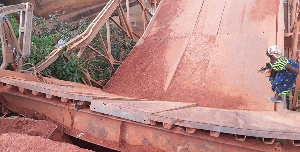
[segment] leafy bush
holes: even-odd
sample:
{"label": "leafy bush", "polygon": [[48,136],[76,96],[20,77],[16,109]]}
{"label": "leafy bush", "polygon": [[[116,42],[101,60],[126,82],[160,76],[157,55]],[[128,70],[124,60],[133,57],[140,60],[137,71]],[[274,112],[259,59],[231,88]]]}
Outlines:
{"label": "leafy bush", "polygon": [[[77,50],[69,54],[64,51],[61,52],[59,58],[47,68],[41,72],[42,75],[59,79],[64,80],[82,83],[82,79],[86,80],[82,72],[83,70],[88,71],[92,79],[103,84],[104,85],[110,78],[119,65],[120,64],[112,65],[103,57],[95,55],[91,55],[92,51],[85,51],[81,58],[76,57],[79,50]],[[49,15],[49,19],[38,17],[33,17],[33,27],[31,43],[31,56],[26,61],[26,63],[23,68],[27,69],[43,60],[51,51],[55,49],[54,46],[60,39],[67,41],[82,33],[87,28],[91,21],[87,20],[82,20],[77,23],[68,24],[58,19],[59,13],[54,15]],[[111,41],[111,48],[113,57],[120,63],[125,59],[135,44],[134,41],[125,37],[122,31],[110,25]],[[98,37],[95,37],[90,45],[104,55],[104,50],[99,41]],[[18,34],[18,20],[13,16],[9,16],[11,22],[17,34]],[[100,32],[104,40],[107,38],[105,25]]]}

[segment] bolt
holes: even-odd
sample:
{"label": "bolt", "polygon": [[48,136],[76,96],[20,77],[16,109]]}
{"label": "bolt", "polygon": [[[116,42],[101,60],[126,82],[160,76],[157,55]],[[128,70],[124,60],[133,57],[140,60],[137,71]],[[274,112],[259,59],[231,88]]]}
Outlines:
{"label": "bolt", "polygon": [[75,137],[80,138],[84,135],[84,133],[80,133]]}

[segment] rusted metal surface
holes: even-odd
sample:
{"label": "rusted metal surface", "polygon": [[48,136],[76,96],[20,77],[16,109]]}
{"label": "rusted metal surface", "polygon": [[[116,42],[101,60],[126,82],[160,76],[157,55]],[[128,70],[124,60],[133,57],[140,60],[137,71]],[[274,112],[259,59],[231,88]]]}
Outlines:
{"label": "rusted metal surface", "polygon": [[[299,62],[299,54],[298,50],[299,38],[299,31],[300,17],[299,15],[300,11],[299,6],[300,6],[297,1],[298,0],[290,0],[287,7],[286,6],[287,14],[286,22],[287,28],[285,35],[285,49],[287,49],[286,55],[292,59],[298,62]],[[289,109],[291,110],[295,110],[299,109],[299,105],[298,94],[300,86],[300,79],[298,76],[295,83],[296,85],[295,90],[293,95],[291,94],[290,102],[290,106]]]}
{"label": "rusted metal surface", "polygon": [[[295,120],[300,114],[277,113],[273,111],[274,105],[267,101],[268,85],[264,77],[255,73],[266,60],[265,47],[281,41],[278,23],[279,0],[273,1],[269,0],[263,1],[257,0],[245,1],[223,0],[219,1],[215,0],[173,0],[162,1],[154,18],[149,24],[148,28],[129,57],[105,89],[120,96],[103,92],[92,87],[83,87],[82,85],[33,76],[0,70],[0,81],[5,86],[0,86],[3,105],[9,109],[35,119],[45,119],[50,120],[58,124],[64,132],[78,138],[113,149],[124,151],[277,151],[297,151],[300,139],[299,124]],[[104,23],[109,27],[107,21],[110,15],[119,4],[119,1],[111,0],[105,9],[96,18],[84,34],[77,37],[69,42],[64,46],[52,52],[46,62],[37,65],[41,70],[53,62],[59,51],[64,50],[70,52],[78,48],[83,52],[86,46],[93,49],[88,43],[97,33]],[[127,31],[128,36],[132,37],[124,11],[120,7],[122,22],[120,26]],[[144,18],[144,29],[148,23],[145,2],[140,0]],[[111,63],[115,62],[108,56],[111,51],[109,38],[106,46],[101,40],[106,48],[106,57]],[[279,142],[275,139],[289,139],[294,141],[289,143],[285,141]],[[127,98],[123,96],[156,100],[140,100]],[[189,103],[169,102],[164,102],[162,100],[179,101]],[[256,140],[248,136],[261,137],[262,141]],[[128,74],[128,69],[136,71]],[[294,115],[298,116],[293,118],[285,117]],[[71,49],[66,49],[67,45],[71,45]],[[194,101],[199,106],[205,107],[195,107]],[[254,111],[243,111],[239,109],[248,110]],[[241,69],[240,71],[231,69]]]}
{"label": "rusted metal surface", "polygon": [[21,11],[23,11],[25,7],[24,3],[20,4],[14,5],[2,7],[0,9],[0,14],[6,14],[15,13]]}
{"label": "rusted metal surface", "polygon": [[292,0],[291,7],[290,5],[291,11],[291,16],[290,25],[291,31],[293,34],[293,36],[291,44],[291,54],[292,52],[291,58],[294,60],[296,60],[296,55],[298,42],[299,30],[299,24],[298,13],[299,13],[297,9],[298,9],[297,6],[297,0]]}
{"label": "rusted metal surface", "polygon": [[[51,99],[53,95],[54,96],[70,99],[85,101],[90,101],[93,99],[90,94],[86,93],[84,96],[84,91],[81,91],[78,89],[70,87],[58,87],[57,85],[53,84],[35,82],[31,82],[27,81],[9,78],[0,78],[1,79],[0,81],[7,84],[20,87],[24,89],[24,88],[30,90],[46,94],[47,99]],[[43,87],[40,86],[42,85]]]}
{"label": "rusted metal surface", "polygon": [[[18,106],[14,108],[21,107],[25,109],[33,109],[29,110],[21,111],[17,109],[10,109],[24,114],[29,117],[32,117],[36,119],[40,119],[51,118],[51,120],[64,126],[67,127],[76,129],[82,132],[88,132],[99,138],[104,138],[108,140],[114,141],[118,141],[118,137],[120,133],[119,127],[121,122],[105,118],[100,118],[96,116],[90,111],[86,112],[82,112],[78,111],[75,107],[70,104],[62,103],[57,99],[52,99],[52,102],[47,102],[46,98],[38,96],[30,97],[28,101],[28,95],[20,94],[16,95],[12,90],[11,92],[3,93],[3,95],[6,101],[16,100]],[[7,107],[10,107],[11,102],[9,102]],[[36,108],[32,108],[31,105],[35,105]],[[35,104],[39,102],[41,104]],[[26,114],[31,113],[28,115]]]}
{"label": "rusted metal surface", "polygon": [[235,134],[236,140],[241,141],[245,141],[246,140],[246,136],[244,135],[236,135]]}
{"label": "rusted metal surface", "polygon": [[220,132],[212,131],[210,131],[210,136],[217,137],[221,136],[220,135]]}
{"label": "rusted metal surface", "polygon": [[116,94],[135,98],[187,102],[194,102],[201,106],[226,109],[231,109],[254,110],[258,111],[265,110],[273,110],[273,104],[267,101],[267,98],[272,95],[269,85],[265,77],[256,72],[268,60],[265,54],[265,50],[268,46],[276,44],[277,26],[276,22],[279,5],[279,0],[269,0],[265,1],[253,0],[242,1],[226,0],[219,1],[213,0],[202,1],[196,0],[173,0],[169,1],[162,1],[159,10],[150,24],[147,31],[140,40],[125,61],[105,87],[104,91]]}
{"label": "rusted metal surface", "polygon": [[[257,111],[247,111],[227,110],[199,107],[193,107],[196,105],[190,104],[190,105],[182,103],[173,102],[151,101],[108,101],[99,100],[91,102],[91,110],[134,121],[147,124],[151,124],[151,120],[154,121],[163,123],[164,128],[169,129],[173,128],[176,125],[196,129],[200,129],[233,134],[237,134],[237,139],[245,141],[246,136],[251,136],[269,138],[300,140],[299,124],[293,121],[295,120],[289,119],[277,112],[265,111],[255,112]],[[192,132],[190,128],[187,132]],[[264,124],[260,124],[263,120]]]}
{"label": "rusted metal surface", "polygon": [[[83,33],[77,36],[62,46],[52,51],[44,60],[40,62],[33,68],[27,69],[33,73],[42,71],[56,60],[59,56],[59,52],[64,51],[68,53],[72,52],[77,49],[81,49],[80,50],[77,56],[80,57],[85,50],[91,50],[96,52],[97,56],[103,57],[108,63],[114,71],[114,65],[121,65],[122,61],[115,60],[111,53],[110,30],[109,20],[112,20],[124,33],[127,37],[135,40],[139,40],[139,36],[133,32],[130,22],[129,18],[125,16],[125,12],[121,3],[122,0],[110,0],[88,27]],[[91,41],[98,35],[100,42],[104,49],[104,54],[100,50],[96,50],[92,45],[88,45],[92,42]],[[101,34],[99,34],[100,30],[105,23],[107,30],[107,35],[106,44],[104,44]],[[84,74],[88,81],[87,84],[92,85],[91,81],[97,84],[97,85],[102,86],[102,84],[88,77],[87,71],[84,71]],[[120,24],[111,18],[111,15],[115,12],[118,7],[118,12],[119,16]],[[142,9],[143,15],[149,10],[145,7],[145,2],[138,1],[143,6]],[[145,20],[149,20],[147,15],[144,15],[146,18],[144,20],[144,26],[148,25]]]}
{"label": "rusted metal surface", "polygon": [[[80,10],[82,10],[87,7],[92,10],[94,7],[88,7],[91,6],[96,6],[100,4],[105,5],[105,3],[109,1],[107,0],[87,0],[83,1],[79,0],[67,0],[63,1],[49,0],[12,0],[14,1],[8,0],[2,0],[2,2],[6,5],[14,5],[19,4],[25,2],[30,2],[34,4],[35,6],[34,15],[37,16],[42,17],[40,16],[45,17],[45,18],[49,16],[49,14],[54,14],[57,12],[61,13],[61,12],[65,11],[72,15],[68,17],[74,20],[74,18],[81,18],[85,16],[83,15],[88,15],[88,13]],[[74,12],[75,13],[76,11],[77,15],[73,15]],[[102,8],[98,8],[98,12]],[[94,10],[91,12],[94,13]]]}
{"label": "rusted metal surface", "polygon": [[[97,96],[98,99],[90,101],[91,102],[90,109],[101,113],[145,124],[149,124],[151,126],[156,126],[160,123],[163,123],[162,127],[168,130],[179,128],[184,133],[193,134],[197,132],[197,130],[207,130],[211,131],[211,136],[218,137],[222,133],[229,133],[235,135],[237,140],[245,141],[247,136],[263,137],[265,139],[269,138],[272,139],[289,139],[295,141],[299,140],[299,124],[277,112],[267,111],[263,111],[259,112],[253,111],[224,110],[218,109],[199,107],[194,107],[196,104],[187,103],[156,101],[123,100],[119,99],[110,100]],[[50,104],[44,107],[40,107],[38,108],[44,111],[43,115],[39,115],[34,117],[43,118],[55,115],[66,116],[54,121],[62,124],[67,127],[74,128],[83,132],[89,122],[79,123],[75,126],[73,118],[76,114],[68,112],[71,108],[75,111],[86,110],[76,107],[73,102],[62,102],[63,98],[55,98],[51,97]],[[9,85],[2,94],[6,101],[13,102],[19,101],[18,106],[30,109],[34,103],[22,102],[22,98],[30,98],[27,100],[35,100],[35,102],[47,102],[46,97],[41,95],[37,96],[31,95],[31,91],[25,91],[21,93],[18,88],[19,83],[27,83],[21,87],[28,88],[26,85],[30,86],[32,81],[24,81]],[[54,86],[58,90],[62,90],[62,93],[66,94],[75,93],[71,86]],[[50,107],[54,108],[56,107],[67,106],[69,110],[66,109],[54,114]],[[7,81],[12,79],[5,77],[0,79],[0,81],[6,85]],[[37,90],[41,90],[49,85],[38,82],[44,86],[39,86]],[[106,123],[112,124],[108,120],[104,120],[101,124]],[[110,140],[116,142],[119,141],[112,137],[111,136]],[[85,116],[86,121],[90,121],[90,116]],[[78,95],[84,96],[84,91],[79,93]],[[26,113],[26,111],[21,111],[21,113]],[[260,124],[262,120],[265,124]],[[21,80],[16,78],[13,80]],[[11,109],[14,111],[18,109]]]}
{"label": "rusted metal surface", "polygon": [[[109,19],[113,21],[124,33],[127,37],[137,41],[140,37],[132,30],[130,23],[129,17],[125,18],[125,12],[121,3],[122,0],[110,0],[107,4],[97,16],[83,33],[77,36],[62,46],[52,51],[44,60],[40,62],[34,67],[28,69],[24,72],[37,73],[43,70],[55,61],[59,56],[59,52],[64,51],[68,53],[72,52],[77,49],[80,50],[76,56],[81,57],[86,50],[92,51],[97,54],[90,58],[95,58],[99,56],[104,58],[114,71],[115,71],[114,65],[121,65],[123,59],[119,60],[114,59],[111,52],[110,31],[110,25]],[[84,84],[103,87],[102,80],[98,81],[95,80],[90,77],[88,72],[84,69],[83,73],[85,77],[81,78]],[[146,2],[142,2],[138,1],[142,7],[142,12],[145,16],[144,21],[144,28],[148,24],[149,20],[149,16],[152,16],[146,7]],[[97,35],[105,53],[101,53],[101,51],[96,49],[91,45],[89,45],[91,41],[95,38],[96,34]],[[106,43],[104,43],[103,39],[100,33],[100,30],[105,23],[107,30],[107,36]],[[110,17],[115,12],[118,7],[118,11],[120,23],[119,25],[115,20]],[[30,46],[30,43],[25,43],[21,43]],[[129,13],[129,9],[127,9],[127,14]],[[19,8],[19,5],[14,6]],[[28,38],[26,42],[31,39]],[[148,15],[145,15],[147,11]],[[21,38],[23,37],[21,32]]]}
{"label": "rusted metal surface", "polygon": [[[28,58],[31,52],[30,48],[31,46],[31,36],[32,28],[33,8],[33,4],[29,3],[21,3],[23,4],[12,6],[5,6],[0,8],[0,34],[2,46],[3,62],[1,66],[2,69],[5,69],[10,63],[14,69],[17,70],[17,67],[20,71],[21,70],[25,60]],[[9,20],[6,15],[12,13],[20,13],[20,21],[19,32],[18,41],[16,35],[12,26]],[[14,50],[16,51],[16,55],[12,55],[14,54]]]}
{"label": "rusted metal surface", "polygon": [[[63,100],[68,99],[78,100],[83,101],[91,101],[94,99],[117,99],[130,100],[130,98],[128,98],[107,93],[101,91],[100,89],[71,82],[55,80],[56,79],[42,78],[44,79],[33,78],[36,76],[26,74],[22,74],[14,72],[4,70],[0,70],[3,74],[7,73],[8,76],[0,77],[0,82],[7,84],[4,86],[9,87],[9,88],[13,86],[17,88],[18,89],[25,89],[30,90],[33,95],[37,95],[42,93],[49,97],[52,96],[63,98]],[[16,76],[11,76],[15,74]],[[17,77],[18,74],[19,77]]]}
{"label": "rusted metal surface", "polygon": [[[106,22],[117,7],[121,0],[110,0],[107,4],[92,22],[86,30],[81,34],[77,36],[62,46],[54,50],[48,55],[46,59],[37,64],[35,68],[37,72],[44,70],[47,67],[55,61],[59,56],[59,52],[64,51],[70,52],[73,51],[78,48],[86,47],[92,40],[100,30],[102,27]],[[70,46],[68,48],[68,50],[66,46]]]}
{"label": "rusted metal surface", "polygon": [[159,101],[133,101],[125,100],[127,101],[121,100],[117,101],[103,100],[94,100],[92,101],[91,102],[90,108],[93,112],[94,111],[126,119],[138,122],[147,124],[151,124],[151,116],[153,113],[157,113],[171,110],[196,106],[196,104],[190,103],[169,102]]}
{"label": "rusted metal surface", "polygon": [[[35,96],[28,94],[22,94],[15,90],[7,89],[2,93],[6,101],[1,101],[11,110],[15,111],[36,119],[46,119],[54,122],[65,132],[77,138],[120,151],[225,151],[272,151],[279,146],[277,145],[266,145],[262,142],[255,139],[246,139],[246,142],[237,141],[233,135],[221,134],[218,138],[212,137],[206,132],[198,130],[191,134],[186,132],[177,126],[167,130],[158,124],[154,126],[137,123],[123,119],[119,119],[86,109],[77,110],[68,103],[62,103],[57,99],[45,99],[45,97]],[[284,141],[280,143],[282,151],[296,151],[300,149],[294,146],[293,147],[291,142]]]}
{"label": "rusted metal surface", "polygon": [[273,144],[275,140],[274,138],[263,138],[263,142],[266,144]]}
{"label": "rusted metal surface", "polygon": [[154,114],[151,120],[161,122],[166,122],[175,125],[219,132],[225,133],[236,134],[242,136],[251,136],[269,138],[287,139],[296,140],[300,140],[299,133],[299,124],[292,119],[286,117],[277,112],[265,111],[255,112],[257,111],[246,111],[224,110],[208,108],[198,107],[191,107],[182,109],[163,112]]}

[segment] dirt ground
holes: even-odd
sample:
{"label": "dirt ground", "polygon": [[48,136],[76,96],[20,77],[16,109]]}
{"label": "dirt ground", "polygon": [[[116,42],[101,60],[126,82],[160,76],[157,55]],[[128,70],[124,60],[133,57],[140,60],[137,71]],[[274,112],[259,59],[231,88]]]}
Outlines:
{"label": "dirt ground", "polygon": [[[49,139],[54,139],[53,134],[58,135],[54,132],[57,131],[57,125],[45,120],[35,120],[22,117],[10,117],[6,118],[0,117],[0,151],[43,151],[57,151],[62,151],[70,146],[66,143],[60,142],[56,142]],[[73,151],[83,151],[75,146]],[[40,141],[42,143],[40,147],[39,145]],[[66,141],[64,140],[57,140],[60,141]],[[56,146],[58,145],[64,145],[62,146]],[[59,149],[56,148],[59,147]]]}
{"label": "dirt ground", "polygon": [[35,120],[24,118],[16,117],[13,117],[9,118],[0,118],[0,134],[7,133],[20,133],[27,134],[33,136],[40,136],[44,138],[49,138],[53,132],[57,127],[56,125],[47,121],[43,120]]}
{"label": "dirt ground", "polygon": [[79,148],[79,147],[66,143],[51,141],[53,140],[43,138],[39,136],[30,136],[26,134],[9,133],[5,133],[0,135],[0,151],[6,152],[11,151],[21,151],[42,152],[63,152],[67,150],[67,151],[78,152],[88,152],[89,150]]}

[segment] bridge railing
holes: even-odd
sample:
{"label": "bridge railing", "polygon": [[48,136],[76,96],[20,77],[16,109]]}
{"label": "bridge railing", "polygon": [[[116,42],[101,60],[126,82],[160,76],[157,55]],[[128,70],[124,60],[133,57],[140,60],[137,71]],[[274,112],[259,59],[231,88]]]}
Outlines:
{"label": "bridge railing", "polygon": [[[285,56],[297,61],[299,64],[299,53],[298,49],[299,43],[300,13],[300,9],[299,0],[287,0],[285,6],[285,22],[286,20],[285,27],[286,25],[284,37],[285,36],[284,44],[285,50]],[[290,92],[289,105],[288,109],[293,110],[297,110],[300,108],[300,104],[298,98],[298,94],[300,87],[300,76],[298,75],[296,79],[295,85],[295,89],[294,93]]]}
{"label": "bridge railing", "polygon": [[[3,62],[0,68],[5,69],[9,64],[12,65],[12,66],[14,70],[21,69],[24,62],[30,55],[31,53],[30,46],[31,48],[31,36],[32,28],[33,8],[33,4],[29,3],[22,3],[17,5],[7,6],[0,7],[0,35],[2,47],[3,61]],[[18,31],[19,36],[17,37],[9,20],[7,16],[7,15],[11,14],[15,14],[13,13],[20,13],[20,16],[19,21],[20,19],[19,33]],[[15,58],[13,57],[16,56]]]}

